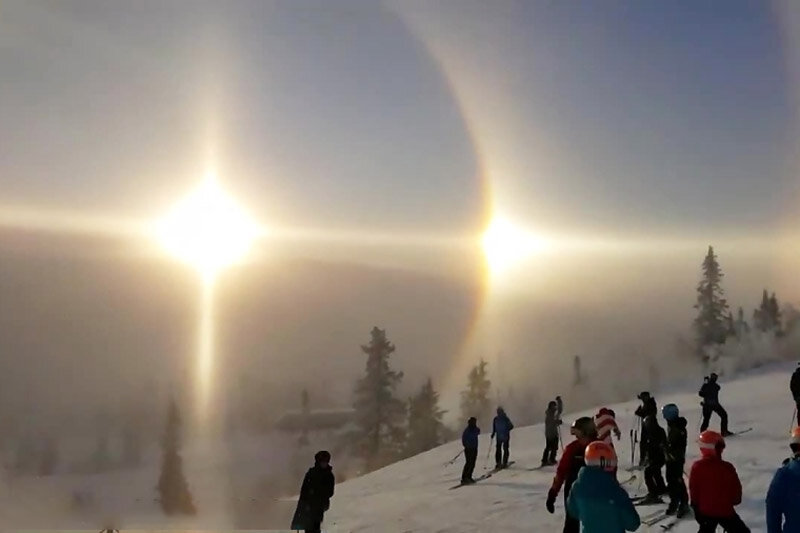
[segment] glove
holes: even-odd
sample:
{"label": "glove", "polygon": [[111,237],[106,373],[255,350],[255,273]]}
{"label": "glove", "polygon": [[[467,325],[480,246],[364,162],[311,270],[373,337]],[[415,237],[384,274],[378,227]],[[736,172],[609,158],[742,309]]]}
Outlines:
{"label": "glove", "polygon": [[495,435],[493,432],[490,437],[490,441],[492,439],[494,439]]}
{"label": "glove", "polygon": [[557,495],[557,493],[551,488],[548,493],[546,504],[546,509],[550,514],[554,514],[555,510],[554,506]]}

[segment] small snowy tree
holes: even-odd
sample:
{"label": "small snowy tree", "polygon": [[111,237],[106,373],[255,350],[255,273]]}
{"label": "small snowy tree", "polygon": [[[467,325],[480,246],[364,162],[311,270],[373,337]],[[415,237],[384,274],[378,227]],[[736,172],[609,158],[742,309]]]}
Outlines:
{"label": "small snowy tree", "polygon": [[429,378],[416,396],[409,399],[408,414],[408,429],[406,447],[406,455],[412,456],[423,452],[442,444],[445,428],[442,419],[445,412],[439,408],[439,395],[435,390],[431,379]]}
{"label": "small snowy tree", "polygon": [[697,287],[697,300],[694,307],[698,313],[693,323],[697,350],[707,362],[708,347],[725,343],[728,332],[726,318],[728,314],[728,306],[721,283],[724,276],[712,246],[709,246],[707,254],[702,265],[702,277]]}
{"label": "small snowy tree", "polygon": [[374,327],[371,331],[371,339],[369,344],[361,346],[362,352],[367,355],[365,375],[356,383],[354,403],[356,425],[358,429],[354,435],[357,452],[365,461],[369,470],[387,464],[400,456],[405,436],[403,426],[406,405],[403,401],[395,397],[395,389],[403,379],[403,373],[392,370],[389,364],[389,358],[395,350],[395,346],[387,339],[385,330]]}
{"label": "small snowy tree", "polygon": [[765,288],[762,293],[762,299],[758,308],[754,311],[753,316],[754,324],[757,330],[763,333],[773,333],[777,336],[782,335],[782,315],[778,301],[774,292],[768,296],[768,292]]}
{"label": "small snowy tree", "polygon": [[485,360],[481,359],[478,365],[474,366],[471,370],[468,376],[468,380],[467,389],[461,392],[461,408],[462,418],[467,419],[474,416],[481,422],[487,421],[491,411],[491,404],[489,396],[491,388],[491,382],[488,378],[488,373],[487,368],[488,364]]}
{"label": "small snowy tree", "polygon": [[174,399],[170,399],[165,432],[162,441],[163,454],[161,471],[157,487],[161,507],[165,514],[170,515],[178,514],[195,515],[196,511],[188,485],[183,472],[182,459],[180,455],[181,439],[181,419],[178,407]]}

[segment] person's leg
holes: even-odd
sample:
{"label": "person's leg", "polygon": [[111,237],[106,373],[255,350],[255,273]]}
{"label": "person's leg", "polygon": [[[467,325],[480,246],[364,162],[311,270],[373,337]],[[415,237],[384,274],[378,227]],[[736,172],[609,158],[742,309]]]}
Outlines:
{"label": "person's leg", "polygon": [[727,518],[719,520],[719,523],[727,533],[750,533],[750,530],[746,524],[742,520],[738,514],[734,514],[734,516]]}
{"label": "person's leg", "polygon": [[463,473],[462,471],[462,481],[468,481],[472,479],[475,466],[477,458],[477,449],[473,448],[465,449],[465,456],[466,460]]}
{"label": "person's leg", "polygon": [[670,501],[668,508],[668,512],[676,512],[680,502],[680,495],[678,483],[682,477],[682,472],[679,470],[681,466],[677,463],[669,462],[666,465],[666,479]]}
{"label": "person's leg", "polygon": [[797,422],[798,426],[800,426],[800,397],[797,398],[796,399],[795,397]]}
{"label": "person's leg", "polygon": [[542,454],[542,458],[541,461],[542,465],[544,465],[548,463],[550,454],[550,445],[551,441],[550,439],[546,439],[545,447]]}
{"label": "person's leg", "polygon": [[659,464],[656,469],[654,473],[654,479],[656,486],[658,495],[662,495],[667,494],[668,490],[662,474],[663,464]]}
{"label": "person's leg", "polygon": [[550,440],[550,451],[549,462],[555,464],[556,462],[556,457],[558,450],[559,440],[557,436]]}
{"label": "person's leg", "polygon": [[698,518],[698,522],[699,526],[698,533],[716,533],[718,523],[716,519],[705,517],[701,517],[703,518]]}
{"label": "person's leg", "polygon": [[495,444],[495,457],[496,467],[500,467],[502,463],[502,442],[498,440],[497,440]]}
{"label": "person's leg", "polygon": [[510,449],[509,451],[510,441],[510,436],[508,439],[503,442],[503,466],[507,466],[509,461]]}
{"label": "person's leg", "polygon": [[720,421],[721,433],[725,434],[729,432],[728,425],[728,417],[727,413],[723,407],[719,403],[714,410],[718,415],[720,417]]}
{"label": "person's leg", "polygon": [[647,436],[646,431],[642,427],[640,438],[639,448],[640,456],[639,465],[642,466],[644,465],[646,458]]}
{"label": "person's leg", "polygon": [[650,465],[644,469],[644,477],[645,483],[647,490],[648,495],[655,495],[657,491],[657,487],[654,478],[654,469],[653,465]]}
{"label": "person's leg", "polygon": [[712,411],[705,403],[702,407],[702,422],[700,428],[700,432],[706,431],[708,428]]}

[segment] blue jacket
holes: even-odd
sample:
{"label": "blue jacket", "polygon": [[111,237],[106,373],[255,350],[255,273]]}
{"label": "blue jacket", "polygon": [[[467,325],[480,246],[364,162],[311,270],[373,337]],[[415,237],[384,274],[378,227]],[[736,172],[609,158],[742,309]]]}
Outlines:
{"label": "blue jacket", "polygon": [[471,448],[478,449],[478,437],[480,433],[480,429],[476,426],[467,426],[464,431],[462,435],[462,444],[464,448]]}
{"label": "blue jacket", "polygon": [[515,427],[506,414],[495,416],[493,423],[492,435],[497,437],[497,441],[505,441],[509,440],[511,430]]}
{"label": "blue jacket", "polygon": [[620,533],[637,530],[640,525],[640,518],[626,491],[619,484],[612,473],[606,472],[598,468],[583,467],[572,487],[567,500],[567,511],[574,518],[581,522],[581,533]]}
{"label": "blue jacket", "polygon": [[[788,462],[777,471],[769,487],[766,500],[767,533],[800,533],[800,494],[800,459],[796,458]],[[782,520],[785,516],[785,522],[782,526]]]}

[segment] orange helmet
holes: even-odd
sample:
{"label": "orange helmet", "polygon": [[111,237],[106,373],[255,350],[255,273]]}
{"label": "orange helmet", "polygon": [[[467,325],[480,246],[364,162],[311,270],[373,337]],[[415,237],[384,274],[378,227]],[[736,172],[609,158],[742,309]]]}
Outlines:
{"label": "orange helmet", "polygon": [[701,433],[698,441],[702,457],[718,455],[725,446],[725,442],[723,436],[717,432],[708,430]]}
{"label": "orange helmet", "polygon": [[796,452],[800,451],[800,426],[794,428],[791,435],[790,444],[791,449]]}
{"label": "orange helmet", "polygon": [[605,442],[599,441],[594,441],[587,446],[584,453],[585,465],[592,467],[598,467],[609,472],[613,472],[617,466],[617,458],[613,447]]}

